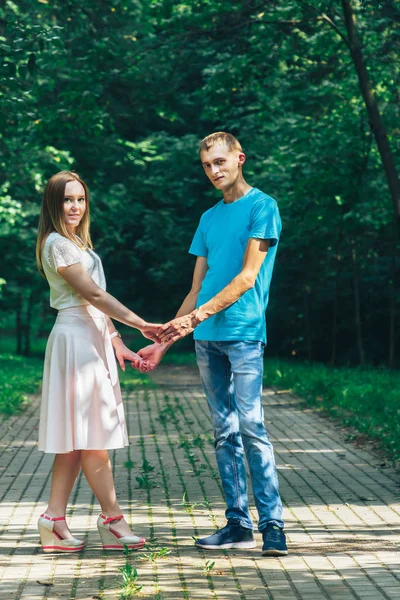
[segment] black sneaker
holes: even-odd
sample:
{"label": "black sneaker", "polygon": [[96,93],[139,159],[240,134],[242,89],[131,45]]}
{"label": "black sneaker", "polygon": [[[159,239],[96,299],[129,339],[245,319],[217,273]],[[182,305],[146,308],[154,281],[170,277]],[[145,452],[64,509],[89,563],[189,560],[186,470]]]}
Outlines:
{"label": "black sneaker", "polygon": [[253,548],[257,545],[254,539],[253,530],[242,527],[237,520],[228,521],[225,527],[216,531],[213,535],[200,539],[196,540],[195,545],[198,547],[205,549],[222,549],[245,548]]}
{"label": "black sneaker", "polygon": [[268,524],[266,528],[262,531],[263,541],[262,556],[276,556],[287,555],[288,551],[286,541],[286,537],[283,531],[283,529],[276,525],[272,524]]}

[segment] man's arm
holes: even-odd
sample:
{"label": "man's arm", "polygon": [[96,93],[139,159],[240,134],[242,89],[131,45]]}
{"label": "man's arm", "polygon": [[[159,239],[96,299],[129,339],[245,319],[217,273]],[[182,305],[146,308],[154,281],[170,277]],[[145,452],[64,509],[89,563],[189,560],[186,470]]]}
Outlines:
{"label": "man's arm", "polygon": [[[196,261],[193,276],[191,289],[185,298],[176,315],[175,319],[191,313],[195,310],[199,292],[208,268],[206,257],[199,256]],[[138,353],[141,358],[149,363],[151,369],[155,368],[159,363],[166,352],[173,344],[175,340],[169,342],[165,342],[161,344],[157,343],[148,346],[138,351]]]}
{"label": "man's arm", "polygon": [[206,303],[197,309],[192,309],[190,313],[183,316],[177,315],[177,318],[163,325],[160,329],[158,333],[162,343],[172,343],[192,332],[198,324],[215,314],[230,306],[240,298],[243,294],[254,286],[257,276],[266,256],[270,244],[270,240],[249,239],[246,249],[241,271],[232,281],[215,296]]}

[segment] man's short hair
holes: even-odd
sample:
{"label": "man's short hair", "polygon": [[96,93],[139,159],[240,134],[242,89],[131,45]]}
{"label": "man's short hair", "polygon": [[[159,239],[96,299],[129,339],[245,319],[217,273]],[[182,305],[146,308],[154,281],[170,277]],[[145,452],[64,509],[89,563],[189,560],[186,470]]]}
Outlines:
{"label": "man's short hair", "polygon": [[228,147],[230,151],[237,150],[241,153],[243,151],[240,143],[232,134],[224,132],[215,132],[205,137],[205,138],[199,142],[199,152],[207,151],[215,144],[220,142],[225,143]]}

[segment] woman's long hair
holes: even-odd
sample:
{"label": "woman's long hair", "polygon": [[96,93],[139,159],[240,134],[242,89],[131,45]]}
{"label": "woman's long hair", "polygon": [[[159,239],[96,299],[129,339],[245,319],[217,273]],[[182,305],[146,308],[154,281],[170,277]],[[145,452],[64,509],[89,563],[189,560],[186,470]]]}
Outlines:
{"label": "woman's long hair", "polygon": [[[55,231],[74,242],[82,249],[93,248],[89,230],[90,223],[89,194],[87,185],[76,173],[64,170],[59,172],[51,177],[48,182],[45,189],[42,203],[38,231],[38,235],[36,247],[36,260],[39,271],[45,278],[42,262],[42,250],[47,237],[51,232]],[[86,209],[81,221],[76,229],[76,236],[69,233],[65,225],[63,209],[66,183],[77,180],[83,187],[85,191]]]}

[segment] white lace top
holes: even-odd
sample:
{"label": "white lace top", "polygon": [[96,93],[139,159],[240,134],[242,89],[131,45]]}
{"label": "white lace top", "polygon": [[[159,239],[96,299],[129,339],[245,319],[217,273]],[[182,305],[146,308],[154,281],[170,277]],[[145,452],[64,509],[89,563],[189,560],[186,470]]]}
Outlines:
{"label": "white lace top", "polygon": [[97,254],[90,250],[81,250],[75,243],[56,232],[51,232],[47,238],[42,251],[42,262],[44,271],[50,287],[50,306],[58,310],[75,306],[90,304],[81,296],[58,274],[57,269],[78,263],[82,263],[89,274],[98,286],[104,290],[106,289],[106,283],[102,264],[101,260]]}

